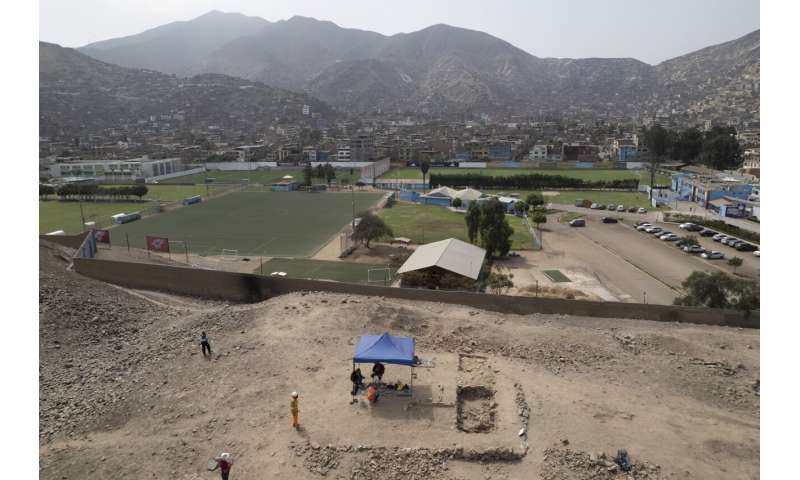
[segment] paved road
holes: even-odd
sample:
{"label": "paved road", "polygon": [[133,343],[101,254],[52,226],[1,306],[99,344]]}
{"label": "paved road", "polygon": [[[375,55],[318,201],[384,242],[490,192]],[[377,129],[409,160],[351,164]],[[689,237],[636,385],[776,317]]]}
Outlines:
{"label": "paved road", "polygon": [[[672,304],[674,299],[679,293],[670,285],[634,263],[620,254],[619,249],[610,242],[599,242],[590,235],[590,230],[598,230],[605,225],[594,219],[588,219],[587,228],[574,228],[558,223],[554,217],[552,222],[547,224],[547,231],[543,232],[544,247],[542,253],[554,257],[563,256],[594,273],[600,282],[610,291],[623,301],[643,302],[646,297],[648,303],[665,304]],[[635,239],[642,242],[648,239]]]}

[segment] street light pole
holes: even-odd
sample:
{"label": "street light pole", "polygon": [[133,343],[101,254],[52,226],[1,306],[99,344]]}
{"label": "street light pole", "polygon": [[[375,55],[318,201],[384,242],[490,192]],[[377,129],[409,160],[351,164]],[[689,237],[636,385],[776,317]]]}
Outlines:
{"label": "street light pole", "polygon": [[86,226],[85,224],[85,220],[84,213],[82,205],[82,200],[79,196],[79,204],[81,216],[81,231],[85,231]]}

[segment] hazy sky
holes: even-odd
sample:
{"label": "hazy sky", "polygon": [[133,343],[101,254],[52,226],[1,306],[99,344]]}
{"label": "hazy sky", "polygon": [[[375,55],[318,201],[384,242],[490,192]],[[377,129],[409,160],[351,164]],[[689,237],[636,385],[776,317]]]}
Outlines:
{"label": "hazy sky", "polygon": [[656,63],[710,45],[734,39],[759,28],[760,22],[759,1],[753,0],[465,0],[458,1],[422,0],[365,1],[357,0],[40,0],[40,39],[72,47],[81,46],[94,41],[134,34],[159,25],[179,20],[189,20],[213,9],[261,17],[272,22],[300,15],[331,21],[341,26],[376,31],[386,35],[416,31],[437,22],[483,31],[501,38],[534,55],[542,57],[632,57],[650,63]]}

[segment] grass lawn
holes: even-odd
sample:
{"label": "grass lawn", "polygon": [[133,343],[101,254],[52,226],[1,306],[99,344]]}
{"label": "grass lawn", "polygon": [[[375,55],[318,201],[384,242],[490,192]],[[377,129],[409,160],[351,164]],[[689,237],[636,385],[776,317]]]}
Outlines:
{"label": "grass lawn", "polygon": [[142,220],[114,227],[111,236],[113,244],[124,244],[126,232],[134,247],[145,248],[145,236],[163,236],[173,240],[188,241],[190,251],[203,255],[219,255],[222,249],[235,249],[242,255],[285,256],[310,256],[342,228],[352,217],[352,197],[356,202],[356,210],[363,210],[375,204],[382,195],[371,193],[340,193],[268,192],[236,192],[194,205],[151,216]]}
{"label": "grass lawn", "polygon": [[[50,201],[39,201],[39,233],[43,234],[58,230],[63,230],[68,234],[76,234],[82,232],[81,210],[79,202],[50,200]],[[130,213],[148,208],[154,202],[83,202],[83,214],[86,222],[95,221],[98,227],[105,227],[112,224],[111,215],[119,213]]]}
{"label": "grass lawn", "polygon": [[[262,270],[264,275],[269,275],[273,272],[283,272],[287,273],[286,277],[334,281],[352,283],[368,283],[369,269],[384,269],[387,265],[377,265],[361,263],[304,259],[273,258],[263,264],[262,268],[256,269],[256,273]],[[386,282],[390,283],[396,273],[396,268],[392,268]],[[373,272],[371,276],[373,280],[384,278],[380,272]],[[385,282],[372,282],[377,285],[383,285]]]}
{"label": "grass lawn", "polygon": [[[442,206],[398,203],[391,208],[381,210],[379,214],[393,230],[395,236],[408,237],[415,243],[420,244],[429,243],[449,238],[456,238],[468,242],[464,213],[453,212]],[[512,238],[512,250],[533,249],[533,240],[520,217],[507,216],[509,223],[515,229]]]}
{"label": "grass lawn", "polygon": [[[606,180],[639,178],[641,184],[649,184],[649,173],[644,171],[613,169],[543,169],[531,168],[492,168],[480,169],[458,168],[431,168],[428,174],[434,173],[463,174],[473,173],[494,176],[507,176],[531,174],[559,175],[586,180]],[[380,177],[386,179],[422,179],[420,168],[406,167],[392,169]],[[669,184],[670,179],[667,175],[656,175],[656,182]]]}
{"label": "grass lawn", "polygon": [[[287,175],[293,176],[296,181],[302,182],[304,177],[302,169],[270,169],[268,170],[230,171],[212,171],[174,178],[162,181],[160,184],[184,184],[188,183],[193,184],[205,184],[206,177],[213,178],[215,183],[241,183],[248,179],[250,183],[269,184]],[[353,174],[351,175],[349,170],[345,169],[336,169],[337,181],[341,183],[344,178],[348,179],[350,184],[354,184],[360,177],[360,169],[353,169]],[[314,178],[313,183],[325,183],[322,179]]]}

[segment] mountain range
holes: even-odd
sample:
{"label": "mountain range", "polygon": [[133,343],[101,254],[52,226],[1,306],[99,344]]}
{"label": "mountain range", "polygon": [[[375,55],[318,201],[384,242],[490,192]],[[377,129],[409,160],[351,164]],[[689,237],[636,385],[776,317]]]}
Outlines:
{"label": "mountain range", "polygon": [[312,111],[328,116],[333,114],[331,108],[323,102],[304,94],[265,85],[259,82],[218,74],[203,74],[185,78],[145,69],[128,68],[99,61],[75,50],[44,42],[39,42],[39,93],[40,135],[45,137],[68,138],[92,133],[111,132],[118,130],[130,131],[132,126],[151,129],[161,126],[187,130],[197,128],[205,130],[214,126],[233,132],[253,133],[266,131],[274,121],[292,123],[307,121],[308,117],[303,115],[303,105],[310,105]]}
{"label": "mountain range", "polygon": [[93,43],[78,50],[98,60],[127,67],[150,69],[183,77],[207,73],[224,74],[308,94],[350,112],[420,112],[443,113],[496,112],[529,114],[538,110],[588,109],[633,114],[667,109],[681,111],[708,108],[708,101],[715,105],[731,91],[740,91],[745,85],[741,109],[750,113],[758,107],[758,87],[751,88],[760,71],[760,31],[651,66],[633,58],[597,58],[573,59],[537,57],[487,33],[440,24],[414,32],[387,36],[374,32],[340,27],[331,22],[298,16],[275,22],[236,13],[213,11],[195,19],[167,24],[135,35]]}

